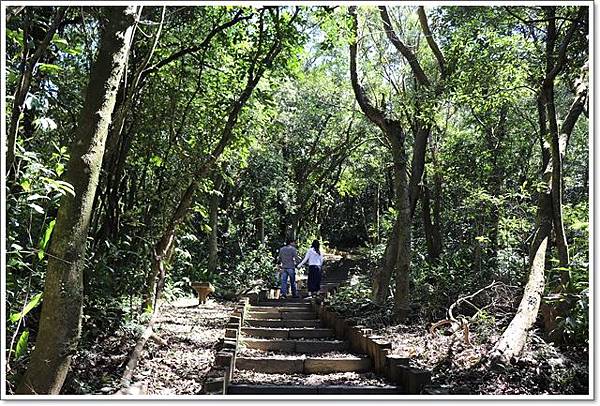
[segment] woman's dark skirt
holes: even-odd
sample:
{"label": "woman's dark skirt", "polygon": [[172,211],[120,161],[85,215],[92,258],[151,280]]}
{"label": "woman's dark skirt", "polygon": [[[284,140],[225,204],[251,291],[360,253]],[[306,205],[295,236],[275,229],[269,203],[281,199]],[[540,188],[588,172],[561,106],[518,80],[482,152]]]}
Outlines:
{"label": "woman's dark skirt", "polygon": [[308,272],[308,281],[307,283],[309,292],[320,292],[321,274],[321,267],[314,265],[310,265]]}

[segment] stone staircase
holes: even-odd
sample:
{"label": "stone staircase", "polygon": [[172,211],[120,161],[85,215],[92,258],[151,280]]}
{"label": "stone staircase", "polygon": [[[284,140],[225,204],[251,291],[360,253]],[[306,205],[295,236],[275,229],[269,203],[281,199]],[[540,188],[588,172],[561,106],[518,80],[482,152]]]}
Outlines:
{"label": "stone staircase", "polygon": [[[276,299],[266,299],[248,309],[243,322],[232,380],[227,387],[227,394],[396,394],[401,392],[399,387],[390,384],[383,378],[373,373],[373,361],[368,356],[351,352],[349,342],[345,340],[336,339],[335,330],[325,327],[319,319],[311,298],[306,297],[306,292],[300,291],[300,298]],[[335,278],[330,277],[322,282],[322,295],[334,289],[344,280],[344,276]]]}

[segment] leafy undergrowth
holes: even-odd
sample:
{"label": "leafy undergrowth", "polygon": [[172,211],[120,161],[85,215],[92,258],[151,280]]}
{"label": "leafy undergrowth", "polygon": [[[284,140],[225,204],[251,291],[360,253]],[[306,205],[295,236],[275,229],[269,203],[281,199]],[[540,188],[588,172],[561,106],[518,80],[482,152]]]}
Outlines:
{"label": "leafy undergrowth", "polygon": [[[205,376],[213,362],[217,342],[223,335],[225,325],[234,305],[228,302],[220,303],[209,299],[206,305],[198,307],[196,298],[184,298],[173,302],[162,304],[160,316],[154,329],[157,336],[166,341],[166,345],[159,343],[155,340],[148,340],[133,376],[132,382],[144,388],[147,394],[175,394],[179,395],[198,394]],[[143,330],[142,325],[122,328],[79,351],[73,360],[72,369],[62,393],[69,394],[111,394],[116,392],[126,364],[137,339]]]}

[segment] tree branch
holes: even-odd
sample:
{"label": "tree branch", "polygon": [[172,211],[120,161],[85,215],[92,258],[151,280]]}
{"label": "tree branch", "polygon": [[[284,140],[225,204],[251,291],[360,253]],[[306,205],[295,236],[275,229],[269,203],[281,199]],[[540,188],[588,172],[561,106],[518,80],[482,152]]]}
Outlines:
{"label": "tree branch", "polygon": [[424,86],[429,86],[430,82],[418,61],[415,54],[399,39],[395,32],[385,6],[380,6],[379,8],[381,17],[383,21],[383,25],[387,36],[397,50],[402,54],[409,64],[418,83]]}
{"label": "tree branch", "polygon": [[353,37],[350,46],[350,73],[352,86],[355,94],[356,99],[361,109],[367,117],[377,125],[385,132],[386,126],[384,112],[376,108],[368,98],[364,89],[359,83],[357,69],[357,54],[358,20],[355,6],[349,7],[349,11],[352,21],[352,33]]}
{"label": "tree branch", "polygon": [[207,47],[214,36],[241,21],[250,19],[253,15],[241,16],[243,10],[239,10],[233,19],[212,29],[206,37],[200,44],[182,49],[174,53],[153,65],[145,69],[142,73],[141,77],[142,79],[154,72],[160,69],[166,65],[186,55],[197,52]]}
{"label": "tree branch", "polygon": [[[544,84],[554,80],[565,64],[566,60],[566,51],[578,25],[585,16],[587,7],[581,6],[578,11],[577,20],[573,22],[567,31],[563,40],[559,46],[556,60],[551,70],[547,74],[544,80]],[[549,31],[553,31],[556,36],[555,27],[555,17],[549,20]]]}
{"label": "tree branch", "polygon": [[445,78],[447,73],[445,67],[445,62],[444,57],[432,35],[428,22],[426,14],[423,6],[418,6],[418,14],[420,23],[422,30],[425,35],[427,42],[435,57],[438,63],[439,68],[440,72],[442,78]]}

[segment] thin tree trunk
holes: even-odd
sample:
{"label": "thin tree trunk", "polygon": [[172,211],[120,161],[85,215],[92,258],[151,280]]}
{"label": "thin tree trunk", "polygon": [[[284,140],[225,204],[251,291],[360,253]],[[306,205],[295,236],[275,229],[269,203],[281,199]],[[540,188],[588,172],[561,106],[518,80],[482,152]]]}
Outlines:
{"label": "thin tree trunk", "polygon": [[[544,11],[548,20],[547,27],[545,55],[546,59],[546,74],[541,87],[541,94],[544,105],[549,135],[550,150],[552,158],[552,214],[554,226],[555,241],[559,259],[559,265],[565,269],[569,263],[568,246],[565,231],[562,210],[562,161],[565,154],[561,154],[559,129],[554,97],[554,82],[556,77],[566,64],[566,51],[578,25],[576,22],[572,22],[559,46],[555,51],[558,32],[556,25],[556,7],[545,7]],[[580,21],[585,20],[587,13],[587,7],[580,7],[577,16]],[[568,282],[568,271],[563,271],[560,276],[564,284]]]}
{"label": "thin tree trunk", "polygon": [[[68,7],[59,7],[56,12],[52,23],[42,41],[38,46],[32,56],[29,58],[29,50],[27,46],[30,42],[28,38],[28,18],[26,18],[24,30],[23,42],[24,46],[21,62],[21,73],[14,96],[10,120],[7,135],[7,150],[6,161],[7,179],[12,182],[16,175],[14,166],[15,166],[16,143],[20,118],[24,110],[25,99],[30,89],[34,68],[45,52],[65,15]],[[27,16],[27,10],[25,12]]]}
{"label": "thin tree trunk", "polygon": [[386,247],[383,258],[383,265],[375,271],[373,278],[373,298],[377,303],[382,304],[387,298],[389,291],[390,282],[394,269],[397,256],[398,248],[399,230],[400,220],[397,215],[391,233],[387,241]]}
{"label": "thin tree trunk", "polygon": [[434,243],[438,243],[438,249],[440,256],[443,250],[443,241],[442,234],[443,236],[442,213],[442,177],[440,168],[438,166],[437,158],[435,148],[432,151],[432,161],[434,168],[434,172],[433,177],[434,181],[433,196],[433,205]]}
{"label": "thin tree trunk", "polygon": [[420,119],[417,119],[416,122],[415,141],[412,148],[412,152],[411,173],[409,183],[411,217],[413,216],[416,208],[420,193],[425,164],[425,156],[428,139],[431,131],[430,126],[422,124]]}
{"label": "thin tree trunk", "polygon": [[[177,226],[183,221],[188,210],[191,206],[199,181],[207,175],[232,141],[234,136],[233,132],[241,112],[267,69],[272,67],[273,62],[282,50],[282,38],[276,37],[268,49],[262,49],[267,31],[263,24],[263,18],[261,14],[259,22],[260,29],[258,43],[258,49],[247,70],[247,80],[244,88],[238,98],[230,104],[227,120],[221,132],[220,139],[206,158],[192,175],[193,179],[184,193],[178,205],[161,236],[155,245],[153,251],[151,268],[147,277],[142,306],[143,312],[151,307],[153,302],[156,303],[160,297],[164,283],[164,263],[174,242]],[[292,26],[298,13],[298,8],[295,14],[287,23],[288,27]]]}
{"label": "thin tree trunk", "polygon": [[[550,142],[552,161],[552,208],[555,238],[560,267],[565,268],[569,265],[568,245],[565,230],[562,211],[562,191],[563,187],[562,176],[562,159],[559,144],[559,133],[554,102],[554,87],[552,82],[544,92],[544,98],[548,120],[550,136]],[[561,278],[564,283],[568,282],[568,272],[562,271]]]}
{"label": "thin tree trunk", "polygon": [[426,174],[423,174],[423,191],[421,195],[422,212],[423,220],[423,224],[428,253],[428,263],[434,263],[441,256],[441,238],[440,231],[436,224],[433,223],[431,213],[431,195],[429,187],[427,183]]}
{"label": "thin tree trunk", "polygon": [[100,168],[110,121],[129,48],[136,7],[108,7],[109,20],[94,67],[91,72],[83,109],[71,151],[71,156],[65,178],[74,188],[75,195],[66,195],[61,202],[50,248],[41,319],[36,343],[27,372],[17,390],[21,394],[58,394],[68,373],[72,355],[76,350],[80,336],[83,295],[82,272],[84,267],[86,244],[94,196],[98,182]]}
{"label": "thin tree trunk", "polygon": [[381,212],[380,203],[380,192],[381,188],[379,182],[377,182],[377,189],[375,198],[376,216],[376,226],[375,243],[378,244],[380,243],[380,210]]}
{"label": "thin tree trunk", "polygon": [[410,310],[409,303],[409,290],[411,251],[412,223],[412,214],[409,184],[409,178],[405,169],[397,182],[399,192],[398,201],[398,219],[399,223],[398,246],[395,273],[395,287],[394,316],[397,321],[404,320],[408,315]]}
{"label": "thin tree trunk", "polygon": [[[407,254],[410,262],[410,242],[411,224],[409,191],[406,154],[404,150],[403,139],[403,135],[401,129],[397,126],[391,124],[386,126],[385,134],[392,146],[392,153],[394,161],[394,188],[396,193],[395,198],[396,219],[390,236],[387,243],[384,258],[383,266],[375,273],[373,283],[373,296],[376,302],[383,303],[388,296],[390,283],[392,276],[398,269],[398,259],[402,256],[403,261]],[[409,216],[407,221],[406,214],[404,211],[408,203]],[[407,240],[409,245],[408,254],[406,251],[406,244]],[[403,290],[396,291],[396,295],[402,294]],[[397,274],[395,278],[399,279],[404,276]],[[407,275],[407,270],[402,267],[402,271]],[[409,200],[405,203],[405,197]]]}
{"label": "thin tree trunk", "polygon": [[[502,146],[507,138],[507,126],[508,110],[506,106],[503,106],[499,113],[498,123],[494,131],[489,130],[487,136],[488,147],[492,154],[491,164],[492,168],[489,181],[491,195],[496,198],[500,198],[502,191],[503,179],[505,170],[502,166],[501,161]],[[497,259],[498,245],[498,237],[500,217],[500,211],[498,207],[492,206],[490,212],[490,242],[491,254],[495,260]]]}
{"label": "thin tree trunk", "polygon": [[210,198],[209,207],[209,227],[211,228],[209,242],[208,264],[207,269],[209,274],[213,274],[216,272],[218,265],[218,212],[221,199],[219,194],[223,178],[219,173],[215,173],[214,177],[213,192]]}
{"label": "thin tree trunk", "polygon": [[[163,290],[159,287],[163,284],[165,262],[168,258],[174,244],[175,235],[177,226],[183,221],[186,214],[193,201],[193,197],[198,185],[198,177],[187,186],[161,237],[154,246],[152,251],[151,268],[146,279],[145,290],[142,305],[142,311],[149,312],[153,311],[154,303],[159,299],[158,295]],[[159,280],[156,279],[160,276]]]}

